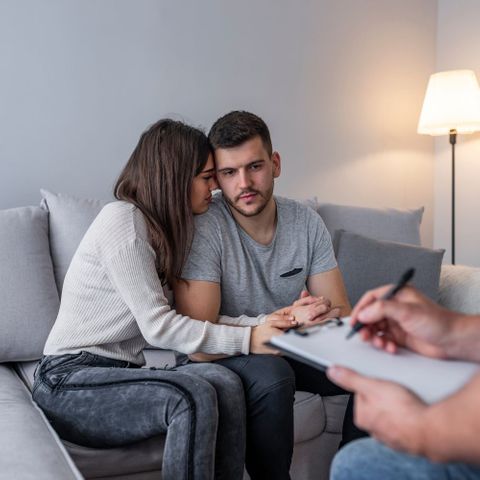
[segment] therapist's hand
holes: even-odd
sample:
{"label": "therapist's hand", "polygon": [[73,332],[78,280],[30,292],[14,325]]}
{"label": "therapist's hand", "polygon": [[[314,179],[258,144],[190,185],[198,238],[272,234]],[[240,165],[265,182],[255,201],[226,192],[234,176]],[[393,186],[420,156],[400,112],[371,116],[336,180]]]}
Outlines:
{"label": "therapist's hand", "polygon": [[353,309],[351,317],[352,326],[359,321],[367,325],[359,333],[364,340],[369,341],[376,347],[395,353],[398,346],[407,348],[423,355],[436,358],[445,358],[448,344],[450,340],[451,333],[457,314],[440,306],[429,299],[412,287],[406,287],[401,290],[390,300],[382,300],[382,296],[389,290],[390,286],[386,286],[369,291],[364,295]]}
{"label": "therapist's hand", "polygon": [[421,399],[405,388],[395,383],[368,378],[348,369],[340,367],[332,367],[327,370],[327,375],[333,382],[347,390],[355,393],[354,418],[355,422],[360,428],[368,431],[375,438],[392,448],[416,455],[422,454],[424,441],[423,434],[424,430],[422,421],[425,411],[428,407]]}

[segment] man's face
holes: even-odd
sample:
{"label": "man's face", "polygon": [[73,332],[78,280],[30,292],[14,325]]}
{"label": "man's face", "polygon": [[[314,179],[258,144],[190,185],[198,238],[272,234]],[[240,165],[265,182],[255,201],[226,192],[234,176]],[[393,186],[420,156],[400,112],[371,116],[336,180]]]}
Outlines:
{"label": "man's face", "polygon": [[257,136],[237,147],[229,148],[220,148],[215,150],[215,155],[218,183],[223,192],[224,197],[232,208],[243,216],[250,217],[257,215],[262,212],[272,197],[273,193],[274,179],[280,175],[280,155],[275,151],[270,157],[264,147],[261,138]]}

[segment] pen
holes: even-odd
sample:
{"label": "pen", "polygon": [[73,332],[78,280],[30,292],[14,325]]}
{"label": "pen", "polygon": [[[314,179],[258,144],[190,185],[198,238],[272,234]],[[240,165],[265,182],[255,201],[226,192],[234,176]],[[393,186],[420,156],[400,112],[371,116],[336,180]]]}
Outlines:
{"label": "pen", "polygon": [[[415,268],[411,268],[404,272],[399,281],[396,285],[392,286],[391,289],[386,292],[381,298],[382,300],[386,300],[390,299],[403,288],[405,287],[407,283],[411,280],[415,272]],[[359,331],[366,325],[358,321],[352,328],[348,334],[347,333],[346,339],[350,339]]]}

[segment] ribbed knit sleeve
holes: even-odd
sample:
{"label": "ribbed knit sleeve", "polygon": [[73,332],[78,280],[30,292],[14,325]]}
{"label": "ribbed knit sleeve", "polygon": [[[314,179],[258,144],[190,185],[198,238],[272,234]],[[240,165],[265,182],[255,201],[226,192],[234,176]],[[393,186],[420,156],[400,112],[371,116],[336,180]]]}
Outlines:
{"label": "ribbed knit sleeve", "polygon": [[256,317],[251,317],[244,315],[237,317],[232,317],[224,315],[219,316],[218,320],[218,324],[237,326],[249,326],[254,327],[265,323],[267,316],[266,314],[262,314]]}
{"label": "ribbed knit sleeve", "polygon": [[173,349],[188,354],[198,352],[232,355],[249,353],[249,349],[251,329],[247,327],[240,328],[233,326],[215,324],[192,319],[176,313],[168,304],[163,292],[162,286],[155,268],[155,254],[151,246],[145,241],[137,237],[118,248],[115,253],[105,257],[103,261],[108,278],[133,315],[145,340],[152,345],[160,348]]}

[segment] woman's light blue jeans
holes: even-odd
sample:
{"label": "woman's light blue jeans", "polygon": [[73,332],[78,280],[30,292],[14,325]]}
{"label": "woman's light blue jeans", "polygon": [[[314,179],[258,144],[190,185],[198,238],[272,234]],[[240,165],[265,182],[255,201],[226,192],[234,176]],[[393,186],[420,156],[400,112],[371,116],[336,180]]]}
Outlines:
{"label": "woman's light blue jeans", "polygon": [[332,464],[330,480],[480,480],[480,466],[469,465],[462,463],[434,463],[423,457],[414,456],[398,452],[387,447],[374,439],[369,438],[355,441],[342,448],[336,455]]}
{"label": "woman's light blue jeans", "polygon": [[125,362],[83,352],[77,355],[45,356],[36,372],[33,393],[33,398],[42,409],[61,438],[85,446],[100,448],[114,447],[136,442],[166,433],[162,472],[163,480],[186,480],[243,479],[246,437],[245,399],[241,381],[236,374],[217,364],[190,364],[172,369],[146,369]]}

